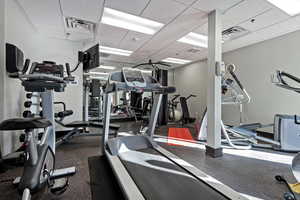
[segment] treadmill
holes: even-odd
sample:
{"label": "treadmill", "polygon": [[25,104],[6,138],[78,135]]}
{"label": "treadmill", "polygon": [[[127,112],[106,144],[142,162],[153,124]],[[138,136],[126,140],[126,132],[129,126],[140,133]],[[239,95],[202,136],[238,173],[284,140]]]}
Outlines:
{"label": "treadmill", "polygon": [[[104,96],[104,117],[103,121],[104,127],[102,141],[103,142],[102,149],[103,153],[107,159],[117,180],[125,198],[129,200],[147,200],[151,199],[155,200],[168,199],[177,200],[181,199],[198,200],[248,199],[215,179],[156,144],[153,140],[153,136],[162,99],[163,94],[175,92],[175,87],[163,87],[154,79],[150,76],[143,75],[139,69],[124,68],[119,72],[114,72],[110,74]],[[143,135],[134,135],[118,136],[113,138],[109,138],[110,113],[112,100],[112,94],[117,91],[153,92],[154,100],[147,132]]]}

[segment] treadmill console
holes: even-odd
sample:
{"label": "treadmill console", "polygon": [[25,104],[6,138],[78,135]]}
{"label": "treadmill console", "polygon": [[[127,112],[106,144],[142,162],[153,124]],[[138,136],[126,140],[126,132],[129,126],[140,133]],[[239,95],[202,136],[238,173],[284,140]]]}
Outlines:
{"label": "treadmill console", "polygon": [[51,75],[62,78],[64,77],[64,69],[63,65],[58,65],[54,62],[45,61],[42,63],[33,63],[32,67],[30,71],[30,74],[42,74]]}
{"label": "treadmill console", "polygon": [[126,83],[129,87],[137,87],[142,88],[146,87],[147,84],[145,79],[141,71],[137,69],[127,68],[123,68],[122,71],[124,79]]}

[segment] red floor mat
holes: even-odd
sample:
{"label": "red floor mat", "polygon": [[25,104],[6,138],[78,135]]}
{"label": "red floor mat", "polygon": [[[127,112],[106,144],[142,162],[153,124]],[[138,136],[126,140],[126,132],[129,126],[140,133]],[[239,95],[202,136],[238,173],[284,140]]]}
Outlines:
{"label": "red floor mat", "polygon": [[179,145],[177,144],[172,143],[172,141],[169,141],[169,139],[179,139],[189,141],[195,141],[192,136],[188,128],[169,128],[168,132],[168,145]]}

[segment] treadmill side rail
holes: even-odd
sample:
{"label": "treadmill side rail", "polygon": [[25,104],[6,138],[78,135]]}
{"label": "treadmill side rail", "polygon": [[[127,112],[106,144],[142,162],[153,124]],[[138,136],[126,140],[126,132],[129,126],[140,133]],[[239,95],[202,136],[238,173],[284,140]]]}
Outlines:
{"label": "treadmill side rail", "polygon": [[114,156],[110,154],[107,150],[105,150],[105,154],[110,164],[122,190],[124,195],[125,196],[127,200],[145,200],[144,196],[142,194],[138,188],[134,181],[131,177],[122,163],[118,156]]}

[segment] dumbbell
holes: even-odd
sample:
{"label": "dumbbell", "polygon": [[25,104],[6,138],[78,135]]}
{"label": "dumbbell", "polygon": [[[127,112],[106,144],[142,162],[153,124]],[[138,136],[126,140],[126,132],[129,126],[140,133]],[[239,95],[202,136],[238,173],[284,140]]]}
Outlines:
{"label": "dumbbell", "polygon": [[[19,137],[19,141],[21,142],[25,142],[26,136],[25,134],[21,134]],[[41,140],[44,133],[43,132],[39,132],[41,133],[38,133],[38,140]]]}
{"label": "dumbbell", "polygon": [[25,101],[24,103],[24,107],[27,108],[31,107],[33,105],[37,105],[42,106],[42,102],[38,103],[40,104],[36,103],[32,103],[32,101]]}
{"label": "dumbbell", "polygon": [[23,117],[25,118],[29,118],[34,117],[34,114],[30,111],[27,110],[23,112]]}
{"label": "dumbbell", "polygon": [[36,96],[34,97],[39,97],[39,95],[33,95],[33,93],[26,93],[26,98],[30,99],[31,97]]}

